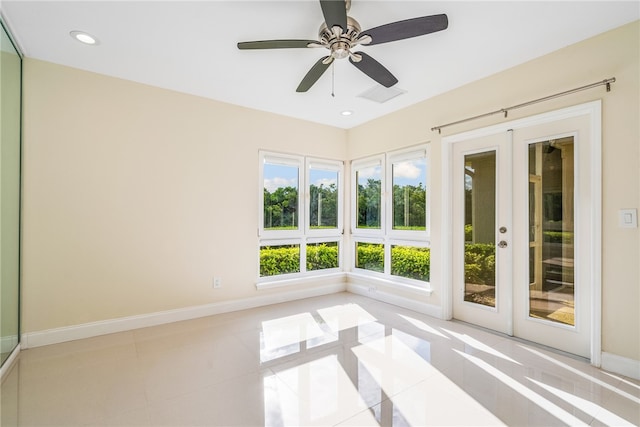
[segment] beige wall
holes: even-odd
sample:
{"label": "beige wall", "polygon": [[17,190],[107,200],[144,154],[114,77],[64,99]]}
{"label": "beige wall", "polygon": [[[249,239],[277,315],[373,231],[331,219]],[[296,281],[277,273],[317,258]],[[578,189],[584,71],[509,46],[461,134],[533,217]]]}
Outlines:
{"label": "beige wall", "polygon": [[[347,160],[428,141],[432,142],[432,188],[437,189],[441,173],[441,137],[430,127],[614,76],[618,79],[610,93],[595,89],[510,113],[512,119],[603,98],[603,350],[640,361],[640,261],[640,234],[638,229],[620,229],[617,225],[617,209],[640,206],[639,102],[639,26],[636,22],[347,131],[268,114],[33,60],[25,60],[23,295],[23,333],[95,321],[259,295],[254,285],[257,274],[257,152],[259,148]],[[503,121],[496,116],[446,130],[442,136]],[[436,268],[432,276],[434,293],[423,301],[439,306],[442,286]],[[432,192],[432,224],[441,224],[441,193]],[[432,240],[434,265],[441,263],[436,249],[443,238],[436,227]],[[222,277],[223,289],[212,291],[211,282],[213,275]]]}
{"label": "beige wall", "polygon": [[[640,361],[640,230],[618,228],[618,209],[638,208],[640,204],[640,67],[640,24],[636,22],[481,80],[353,129],[349,131],[349,158],[352,159],[430,140],[432,147],[432,222],[433,230],[432,247],[438,248],[443,237],[437,227],[442,219],[440,209],[442,194],[437,191],[441,177],[441,137],[505,121],[500,115],[444,129],[441,135],[431,131],[432,127],[506,107],[612,77],[617,79],[609,94],[601,87],[510,112],[510,120],[599,99],[603,101],[603,207],[603,268],[602,277],[603,299],[602,340],[603,351]],[[428,302],[438,305],[442,289],[439,272],[433,270],[432,283],[434,292]],[[442,261],[439,253],[434,249],[431,260],[435,266]]]}
{"label": "beige wall", "polygon": [[[23,333],[122,317],[254,296],[257,271],[258,149],[265,149],[339,159],[346,158],[346,131],[265,113],[34,60],[26,59],[24,73],[25,85],[23,269]],[[222,289],[212,290],[213,275],[222,277]]]}

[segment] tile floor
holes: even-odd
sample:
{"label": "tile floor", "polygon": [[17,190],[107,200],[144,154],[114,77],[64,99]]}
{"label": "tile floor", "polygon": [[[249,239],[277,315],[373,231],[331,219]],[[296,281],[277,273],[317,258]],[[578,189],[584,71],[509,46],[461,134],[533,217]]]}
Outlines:
{"label": "tile floor", "polygon": [[459,323],[442,321],[352,294],[343,293],[38,348],[23,351],[1,386],[1,426],[183,426],[338,425],[342,426],[511,425],[640,425],[640,382],[598,370],[582,360],[567,357]]}

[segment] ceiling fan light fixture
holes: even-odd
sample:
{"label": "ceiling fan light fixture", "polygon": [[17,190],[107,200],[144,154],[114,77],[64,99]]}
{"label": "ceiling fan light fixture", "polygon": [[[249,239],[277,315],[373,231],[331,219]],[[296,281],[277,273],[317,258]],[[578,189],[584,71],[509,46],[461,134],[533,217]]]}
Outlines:
{"label": "ceiling fan light fixture", "polygon": [[69,33],[71,37],[80,42],[84,44],[91,45],[97,45],[98,43],[98,39],[90,34],[85,32],[81,31],[74,30]]}

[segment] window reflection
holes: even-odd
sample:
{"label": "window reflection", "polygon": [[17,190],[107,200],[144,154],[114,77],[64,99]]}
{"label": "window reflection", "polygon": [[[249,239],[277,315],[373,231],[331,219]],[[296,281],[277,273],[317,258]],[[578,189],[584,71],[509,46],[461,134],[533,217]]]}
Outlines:
{"label": "window reflection", "polygon": [[529,274],[530,281],[529,310],[530,317],[575,326],[574,269],[574,147],[573,136],[559,139],[540,142],[529,145]]}

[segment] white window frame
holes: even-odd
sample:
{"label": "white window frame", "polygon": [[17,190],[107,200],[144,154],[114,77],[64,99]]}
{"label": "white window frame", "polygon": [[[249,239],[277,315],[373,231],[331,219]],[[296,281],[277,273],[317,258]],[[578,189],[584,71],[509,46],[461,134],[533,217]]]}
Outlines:
{"label": "white window frame", "polygon": [[[266,246],[299,245],[300,251],[300,261],[299,272],[290,273],[268,276],[260,276],[260,269],[258,268],[257,288],[268,288],[278,283],[289,285],[299,284],[299,279],[335,274],[343,272],[343,239],[344,227],[343,223],[344,211],[344,162],[340,161],[260,150],[259,155],[258,212],[258,236],[257,265],[260,266],[260,249]],[[264,163],[298,167],[298,228],[294,230],[270,230],[264,228]],[[338,197],[337,216],[338,224],[336,228],[315,230],[310,228],[308,213],[310,205],[310,172],[312,168],[336,172],[338,179]],[[307,271],[306,264],[307,244],[330,243],[338,242],[338,268]]]}
{"label": "white window frame", "polygon": [[[351,181],[352,185],[351,210],[351,234],[355,236],[384,237],[385,233],[386,223],[385,210],[386,200],[385,177],[385,154],[381,154],[361,159],[352,161],[351,166]],[[381,197],[380,204],[381,208],[380,217],[380,229],[366,229],[357,227],[358,223],[357,188],[357,171],[377,166],[380,166],[381,170],[380,176],[381,178]]]}
{"label": "white window frame", "polygon": [[[383,238],[359,237],[354,237],[352,240],[351,250],[353,269],[359,273],[370,275],[382,278],[389,276],[388,272],[388,267],[390,258],[390,254],[387,250],[388,246],[386,240]],[[383,263],[383,272],[379,272],[372,270],[356,267],[357,253],[357,247],[358,243],[375,244],[379,244],[383,245],[384,254]]]}
{"label": "white window frame", "polygon": [[[421,146],[392,152],[387,155],[386,195],[388,195],[386,208],[388,213],[387,218],[387,234],[390,239],[396,239],[421,242],[430,238],[430,184],[429,179],[430,161],[430,146],[427,144]],[[426,193],[425,202],[425,231],[411,230],[395,230],[393,227],[393,220],[394,216],[393,207],[393,164],[405,161],[415,160],[419,158],[424,158],[426,171],[424,184]]]}
{"label": "white window frame", "polygon": [[260,272],[258,270],[259,281],[273,281],[273,278],[279,277],[280,278],[286,279],[298,276],[302,274],[306,271],[306,262],[302,262],[303,259],[306,260],[306,246],[301,238],[295,239],[288,239],[266,240],[261,240],[258,247],[258,266],[260,266],[260,252],[261,248],[271,246],[298,245],[300,249],[300,272],[295,272],[269,276],[259,276]]}
{"label": "white window frame", "polygon": [[[431,248],[430,204],[431,186],[430,174],[431,170],[430,144],[426,143],[418,145],[351,161],[351,269],[358,274],[385,279],[388,283],[420,289],[430,290],[430,282],[408,278],[391,274],[391,246],[409,246]],[[425,231],[413,230],[393,230],[393,200],[392,196],[393,184],[393,163],[415,159],[423,156],[426,160],[426,173],[424,185],[426,193],[425,202]],[[381,229],[365,229],[357,228],[357,188],[356,171],[379,165],[381,169]],[[358,243],[384,244],[384,271],[380,272],[356,267],[356,248]]]}
{"label": "white window frame", "polygon": [[[344,183],[343,179],[344,171],[344,162],[339,161],[311,158],[306,158],[305,173],[305,232],[307,236],[335,236],[342,236],[344,233],[343,215],[344,210],[343,206],[344,196]],[[312,229],[310,222],[310,212],[311,196],[310,188],[311,182],[310,177],[312,169],[336,172],[337,176],[337,188],[338,192],[337,209],[337,227],[330,229]]]}
{"label": "white window frame", "polygon": [[[259,186],[258,199],[259,213],[258,234],[261,239],[284,239],[294,237],[302,237],[304,230],[303,219],[304,221],[304,205],[303,201],[305,192],[303,185],[303,177],[304,157],[287,154],[259,151]],[[264,167],[265,163],[296,167],[298,168],[298,211],[298,227],[294,230],[273,230],[265,229],[264,224]]]}
{"label": "white window frame", "polygon": [[343,241],[342,236],[333,238],[319,237],[311,237],[307,238],[304,247],[305,255],[305,259],[304,266],[305,272],[307,272],[306,267],[306,247],[308,244],[327,243],[337,243],[338,251],[338,267],[319,270],[313,270],[308,272],[311,274],[335,273],[341,271],[342,271],[343,247]]}

